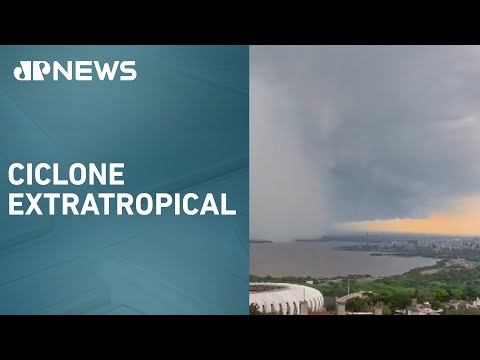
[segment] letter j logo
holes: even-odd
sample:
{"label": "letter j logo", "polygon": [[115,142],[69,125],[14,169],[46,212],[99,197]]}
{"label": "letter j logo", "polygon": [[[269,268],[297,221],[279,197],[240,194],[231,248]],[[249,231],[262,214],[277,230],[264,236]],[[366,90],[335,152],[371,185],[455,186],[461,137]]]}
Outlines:
{"label": "letter j logo", "polygon": [[51,69],[50,65],[45,61],[20,61],[20,66],[16,67],[13,72],[15,78],[20,81],[44,81],[44,75],[49,74]]}

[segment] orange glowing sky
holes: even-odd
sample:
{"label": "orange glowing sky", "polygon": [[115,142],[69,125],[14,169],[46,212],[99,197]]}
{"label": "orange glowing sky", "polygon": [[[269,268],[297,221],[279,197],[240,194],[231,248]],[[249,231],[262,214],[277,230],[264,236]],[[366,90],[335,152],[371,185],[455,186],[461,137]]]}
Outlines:
{"label": "orange glowing sky", "polygon": [[427,218],[410,219],[400,219],[378,220],[354,222],[338,224],[337,228],[346,231],[377,232],[394,232],[415,233],[438,234],[473,235],[480,235],[480,196],[468,198],[458,200],[452,203],[450,209],[444,211],[432,212]]}

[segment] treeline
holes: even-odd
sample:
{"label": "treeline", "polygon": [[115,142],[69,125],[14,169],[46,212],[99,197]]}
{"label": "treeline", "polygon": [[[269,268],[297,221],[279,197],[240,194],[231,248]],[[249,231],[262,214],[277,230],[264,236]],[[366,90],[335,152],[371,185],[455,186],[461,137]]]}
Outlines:
{"label": "treeline", "polygon": [[308,285],[307,282],[313,282],[313,284],[318,284],[323,283],[327,281],[337,281],[341,280],[354,279],[371,278],[372,276],[368,274],[361,275],[357,274],[355,275],[342,276],[332,277],[310,277],[312,276],[300,277],[289,276],[283,277],[277,277],[269,276],[262,277],[254,275],[250,275],[250,282],[272,282],[300,284]]}
{"label": "treeline", "polygon": [[[370,303],[380,301],[392,309],[402,309],[411,304],[413,299],[417,299],[418,304],[428,301],[434,309],[443,307],[445,303],[450,300],[473,300],[480,296],[480,269],[448,269],[448,268],[433,274],[423,275],[418,271],[412,271],[402,275],[389,277],[372,281],[360,280],[356,280],[350,281],[350,292],[365,291],[371,291],[378,295]],[[347,293],[347,281],[335,282],[332,281],[314,286],[326,296],[335,296],[340,297]]]}

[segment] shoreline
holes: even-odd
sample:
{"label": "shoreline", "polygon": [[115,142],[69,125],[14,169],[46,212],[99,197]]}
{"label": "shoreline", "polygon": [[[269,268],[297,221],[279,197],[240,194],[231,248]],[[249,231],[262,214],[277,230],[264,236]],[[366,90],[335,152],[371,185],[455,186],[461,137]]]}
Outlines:
{"label": "shoreline", "polygon": [[[319,285],[331,282],[337,282],[350,280],[361,281],[370,281],[392,279],[396,279],[399,277],[415,274],[428,275],[450,268],[455,268],[452,264],[454,262],[459,260],[456,259],[435,259],[438,261],[434,264],[429,266],[424,266],[416,267],[403,273],[399,274],[383,276],[374,276],[370,274],[354,274],[334,276],[330,277],[308,276],[282,276],[278,277],[270,276],[258,276],[250,273],[250,278],[260,282],[265,281],[270,281],[287,282],[293,280],[297,280],[294,282],[300,282],[305,283],[308,281],[314,281],[314,284],[308,284],[311,285]],[[478,262],[467,262],[465,263],[473,264],[469,267],[465,267],[461,266],[456,268],[467,271],[472,269],[480,265]]]}
{"label": "shoreline", "polygon": [[451,259],[437,259],[436,263],[430,266],[424,266],[416,267],[400,274],[381,276],[374,276],[370,274],[357,274],[341,275],[329,277],[323,277],[307,275],[308,276],[278,276],[280,277],[272,276],[258,276],[254,274],[250,274],[250,278],[256,281],[271,281],[273,280],[281,282],[287,282],[288,280],[301,279],[305,281],[313,281],[317,280],[319,284],[338,281],[353,280],[371,281],[387,279],[414,273],[421,273],[427,271],[444,269]]}

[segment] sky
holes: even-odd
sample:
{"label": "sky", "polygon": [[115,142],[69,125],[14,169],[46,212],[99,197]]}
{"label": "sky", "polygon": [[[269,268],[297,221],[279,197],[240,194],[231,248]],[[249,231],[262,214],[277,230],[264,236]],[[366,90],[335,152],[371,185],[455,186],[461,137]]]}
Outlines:
{"label": "sky", "polygon": [[480,234],[480,167],[476,164],[480,156],[480,46],[252,46],[250,53],[251,62],[250,91],[250,170],[251,238],[278,241],[317,237],[335,231],[383,231],[454,234]]}

